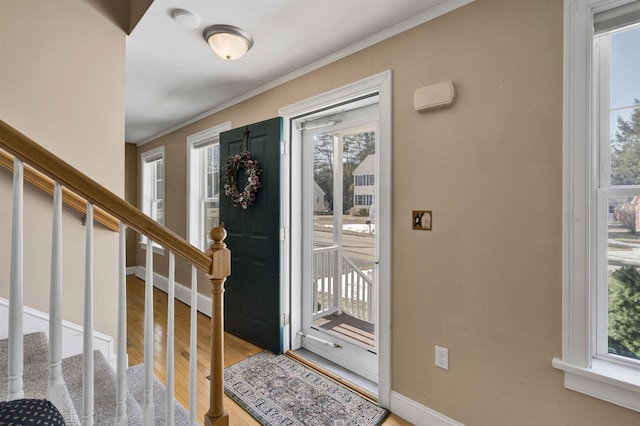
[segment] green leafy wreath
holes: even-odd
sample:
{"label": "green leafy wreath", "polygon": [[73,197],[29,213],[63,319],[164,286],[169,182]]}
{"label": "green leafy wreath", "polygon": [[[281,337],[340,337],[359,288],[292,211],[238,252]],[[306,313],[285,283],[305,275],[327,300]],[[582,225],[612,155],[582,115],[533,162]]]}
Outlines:
{"label": "green leafy wreath", "polygon": [[[249,151],[246,150],[238,154],[229,156],[226,160],[224,168],[224,180],[225,178],[224,189],[225,194],[229,199],[234,207],[240,206],[245,209],[252,205],[256,198],[257,191],[262,185],[259,177],[262,171],[257,160],[251,159]],[[246,175],[246,184],[241,192],[239,191],[236,180],[239,173],[243,168]]]}

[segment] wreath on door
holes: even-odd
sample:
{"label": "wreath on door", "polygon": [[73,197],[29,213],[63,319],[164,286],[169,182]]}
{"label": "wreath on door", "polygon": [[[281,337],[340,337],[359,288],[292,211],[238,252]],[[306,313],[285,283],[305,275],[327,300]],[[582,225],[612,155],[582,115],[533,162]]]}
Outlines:
{"label": "wreath on door", "polygon": [[[256,198],[257,191],[262,185],[259,177],[262,171],[257,160],[251,159],[250,151],[246,150],[236,155],[229,156],[226,160],[224,168],[224,176],[225,182],[223,187],[225,194],[230,200],[234,207],[240,206],[245,209],[252,205]],[[246,183],[241,192],[238,187],[238,176],[243,169],[246,176]]]}

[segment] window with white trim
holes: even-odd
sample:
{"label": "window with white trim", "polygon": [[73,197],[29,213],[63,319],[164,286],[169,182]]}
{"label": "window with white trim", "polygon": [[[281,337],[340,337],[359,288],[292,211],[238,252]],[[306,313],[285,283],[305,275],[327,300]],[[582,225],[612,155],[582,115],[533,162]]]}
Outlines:
{"label": "window with white trim", "polygon": [[[164,147],[160,147],[146,152],[141,155],[141,176],[142,178],[141,187],[142,211],[160,224],[164,225],[164,151]],[[146,246],[146,237],[141,235],[141,243]],[[154,242],[154,247],[157,246]]]}
{"label": "window with white trim", "polygon": [[594,76],[598,90],[594,93],[597,109],[596,113],[599,173],[596,185],[596,213],[597,305],[598,328],[597,333],[597,352],[599,356],[610,357],[640,366],[640,322],[640,193],[640,22],[628,26],[599,32],[597,26],[594,41],[594,61],[597,70]]}
{"label": "window with white trim", "polygon": [[554,366],[564,370],[566,387],[640,412],[640,1],[585,0],[565,0],[565,116],[563,286],[563,359],[553,359]]}
{"label": "window with white trim", "polygon": [[212,242],[208,233],[219,224],[220,171],[219,144],[219,136],[220,132],[231,129],[230,123],[226,123],[188,137],[188,152],[189,164],[188,168],[189,188],[189,216],[188,231],[190,243],[205,251]]}

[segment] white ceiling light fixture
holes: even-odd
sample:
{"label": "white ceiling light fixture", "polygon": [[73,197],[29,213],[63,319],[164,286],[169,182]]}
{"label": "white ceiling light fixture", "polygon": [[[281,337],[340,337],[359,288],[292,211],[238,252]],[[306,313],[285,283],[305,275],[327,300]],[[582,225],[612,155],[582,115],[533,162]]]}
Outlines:
{"label": "white ceiling light fixture", "polygon": [[232,60],[242,57],[253,45],[253,40],[250,34],[239,28],[229,25],[216,24],[218,25],[212,25],[206,28],[203,33],[204,38],[216,54],[225,59]]}
{"label": "white ceiling light fixture", "polygon": [[175,9],[172,13],[173,19],[181,26],[185,28],[192,29],[197,28],[200,24],[200,18],[196,15],[186,10],[182,9]]}

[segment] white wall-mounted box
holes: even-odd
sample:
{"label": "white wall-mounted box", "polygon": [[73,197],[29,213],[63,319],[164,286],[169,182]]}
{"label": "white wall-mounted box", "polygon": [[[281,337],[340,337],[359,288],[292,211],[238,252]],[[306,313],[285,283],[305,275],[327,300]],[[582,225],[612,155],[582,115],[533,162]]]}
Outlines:
{"label": "white wall-mounted box", "polygon": [[454,103],[456,94],[454,83],[451,81],[445,81],[420,88],[415,91],[414,96],[414,107],[416,111],[423,111],[431,109],[446,107]]}

